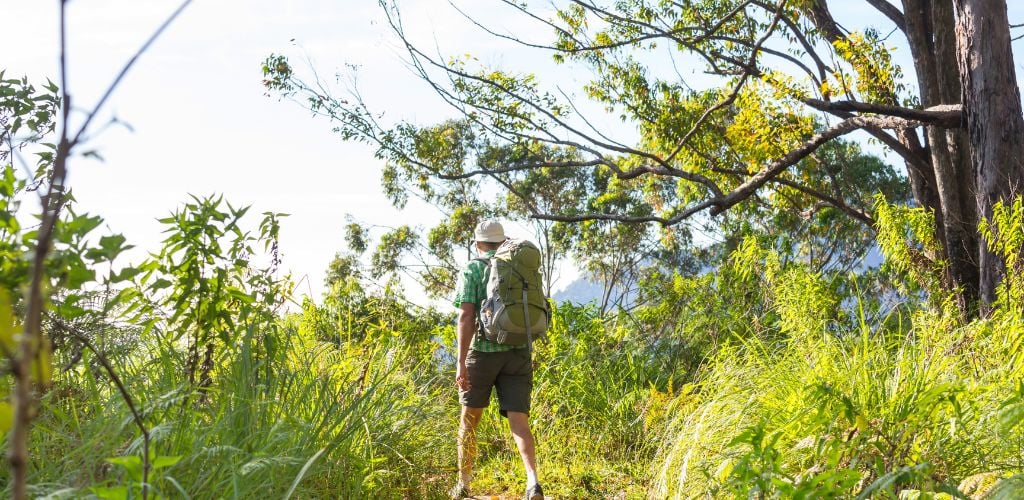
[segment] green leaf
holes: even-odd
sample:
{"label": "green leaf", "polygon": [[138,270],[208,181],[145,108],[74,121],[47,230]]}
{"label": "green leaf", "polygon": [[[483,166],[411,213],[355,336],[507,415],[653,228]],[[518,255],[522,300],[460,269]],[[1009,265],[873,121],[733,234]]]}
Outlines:
{"label": "green leaf", "polygon": [[95,271],[86,267],[84,263],[79,262],[75,262],[67,269],[65,287],[72,289],[78,289],[84,284],[90,282],[95,281],[96,275]]}
{"label": "green leaf", "polygon": [[103,220],[100,216],[76,215],[67,223],[65,229],[70,233],[79,236],[83,236],[102,224]]}
{"label": "green leaf", "polygon": [[157,290],[161,289],[166,288],[173,284],[168,280],[163,278],[159,278],[149,287],[153,290]]}
{"label": "green leaf", "polygon": [[244,304],[252,304],[255,300],[253,297],[242,290],[233,287],[228,290],[229,295],[235,298]]}
{"label": "green leaf", "polygon": [[128,497],[128,489],[124,486],[119,486],[115,487],[93,487],[88,490],[97,497],[104,500],[126,500]]}
{"label": "green leaf", "polygon": [[107,458],[105,462],[121,466],[126,472],[131,479],[138,482],[142,482],[142,462],[140,456],[125,456],[123,457],[115,457]]}
{"label": "green leaf", "polygon": [[119,234],[106,236],[100,238],[100,247],[105,251],[111,261],[118,255],[124,251],[133,248],[133,245],[125,245],[126,239],[123,235]]}
{"label": "green leaf", "polygon": [[113,273],[111,277],[111,282],[116,283],[130,280],[143,272],[143,269],[138,268],[129,266],[129,267],[122,268],[120,272]]}
{"label": "green leaf", "polygon": [[91,249],[86,253],[86,257],[94,261],[112,261],[120,254],[125,251],[134,247],[133,245],[125,245],[126,238],[120,234],[102,236],[99,241],[100,247]]}
{"label": "green leaf", "polygon": [[7,353],[14,353],[16,348],[15,335],[20,329],[16,318],[13,313],[9,297],[5,291],[0,290],[0,344]]}
{"label": "green leaf", "polygon": [[292,496],[306,474],[319,457],[327,451],[327,448],[323,448],[308,459],[294,479],[289,489],[283,498],[288,499]]}
{"label": "green leaf", "polygon": [[52,352],[49,340],[43,337],[37,346],[37,352],[29,367],[31,379],[43,385],[49,385],[52,380],[53,367],[52,358]]}
{"label": "green leaf", "polygon": [[170,467],[178,463],[182,458],[182,456],[158,456],[153,458],[151,462],[151,469],[154,470]]}
{"label": "green leaf", "polygon": [[13,409],[9,401],[0,402],[0,434],[5,434],[13,427]]}
{"label": "green leaf", "polygon": [[84,316],[88,311],[84,308],[76,304],[81,298],[79,295],[72,294],[65,300],[56,304],[56,308],[59,315],[66,320],[72,320]]}
{"label": "green leaf", "polygon": [[1024,474],[1020,474],[1000,480],[988,493],[985,498],[992,500],[1011,500],[1021,498],[1021,495],[1024,494]]}
{"label": "green leaf", "polygon": [[1004,405],[998,415],[999,427],[1005,432],[1011,431],[1021,423],[1024,418],[1024,403],[1013,403]]}

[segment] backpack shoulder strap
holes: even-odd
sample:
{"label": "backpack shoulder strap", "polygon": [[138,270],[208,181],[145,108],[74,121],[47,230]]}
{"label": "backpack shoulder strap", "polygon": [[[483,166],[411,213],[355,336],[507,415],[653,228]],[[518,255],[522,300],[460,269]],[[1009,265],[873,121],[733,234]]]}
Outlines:
{"label": "backpack shoulder strap", "polygon": [[[482,316],[482,308],[478,306],[477,309],[476,314],[477,336],[482,339],[486,338],[483,325]],[[483,263],[485,266],[484,283],[484,287],[486,291],[486,282],[487,282],[490,269],[490,258],[479,257],[471,259],[471,262],[475,261]]]}

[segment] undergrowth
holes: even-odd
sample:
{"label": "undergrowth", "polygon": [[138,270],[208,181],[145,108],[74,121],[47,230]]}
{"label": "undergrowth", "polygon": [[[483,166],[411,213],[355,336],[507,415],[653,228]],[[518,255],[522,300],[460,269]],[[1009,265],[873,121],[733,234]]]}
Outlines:
{"label": "undergrowth", "polygon": [[[1010,270],[989,316],[966,322],[950,297],[903,288],[901,301],[887,302],[865,275],[828,275],[782,259],[762,242],[747,239],[716,271],[689,277],[674,275],[651,278],[645,285],[646,306],[604,315],[595,306],[558,305],[548,343],[536,343],[532,422],[544,486],[553,497],[816,498],[1013,498],[1024,491],[1024,367],[1020,359],[1024,327],[1018,236],[1024,227],[1020,202],[1000,209],[983,230]],[[193,498],[434,498],[443,496],[455,477],[455,433],[459,408],[453,383],[453,315],[409,306],[395,287],[367,290],[355,274],[334,281],[326,298],[285,312],[288,279],[276,277],[276,214],[267,214],[252,234],[243,230],[245,209],[220,209],[221,199],[195,199],[163,222],[168,226],[167,248],[127,273],[91,308],[81,301],[76,322],[53,317],[51,337],[74,330],[99,345],[137,403],[152,438],[150,485],[162,496]],[[143,443],[126,404],[92,353],[66,337],[55,355],[54,385],[45,390],[31,437],[31,494],[45,498],[138,497]],[[475,491],[518,494],[523,485],[523,470],[506,424],[492,404],[481,423]]]}

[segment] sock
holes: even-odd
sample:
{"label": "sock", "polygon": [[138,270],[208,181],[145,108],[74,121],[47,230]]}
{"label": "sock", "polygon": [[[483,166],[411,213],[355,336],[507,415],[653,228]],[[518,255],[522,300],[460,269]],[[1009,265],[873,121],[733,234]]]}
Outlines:
{"label": "sock", "polygon": [[536,471],[526,470],[527,478],[527,489],[528,489],[539,483],[538,482]]}

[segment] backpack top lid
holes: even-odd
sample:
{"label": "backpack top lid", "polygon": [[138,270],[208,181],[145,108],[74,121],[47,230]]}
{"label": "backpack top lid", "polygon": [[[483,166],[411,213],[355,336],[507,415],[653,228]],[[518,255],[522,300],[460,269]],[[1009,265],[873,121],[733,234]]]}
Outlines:
{"label": "backpack top lid", "polygon": [[537,246],[528,240],[508,240],[498,248],[492,258],[492,270],[487,288],[489,295],[500,294],[504,302],[509,305],[523,302],[522,292],[526,289],[529,303],[538,307],[546,307],[546,298],[543,291],[543,279],[540,271],[541,263],[541,253]]}
{"label": "backpack top lid", "polygon": [[493,258],[505,261],[512,262],[517,271],[523,272],[527,271],[531,273],[539,271],[541,264],[541,256],[539,248],[534,244],[528,240],[522,239],[508,239],[496,250]]}

